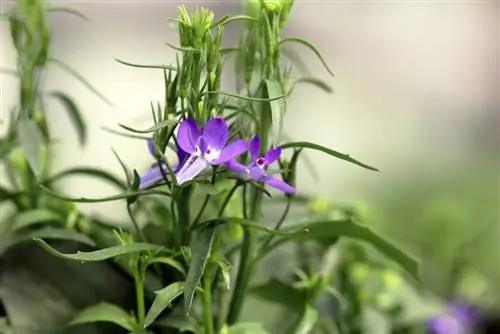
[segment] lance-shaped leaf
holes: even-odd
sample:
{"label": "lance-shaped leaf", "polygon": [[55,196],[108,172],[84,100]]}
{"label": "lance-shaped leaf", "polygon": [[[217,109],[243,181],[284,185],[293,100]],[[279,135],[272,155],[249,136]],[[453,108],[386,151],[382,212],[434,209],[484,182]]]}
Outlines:
{"label": "lance-shaped leaf", "polygon": [[129,314],[119,306],[112,304],[103,302],[93,306],[91,306],[79,312],[73,319],[69,325],[74,325],[87,323],[104,322],[108,322],[116,324],[129,331],[132,331],[133,328],[131,315]]}
{"label": "lance-shaped leaf", "polygon": [[58,100],[64,107],[67,112],[71,122],[73,125],[77,133],[80,145],[82,146],[86,143],[87,137],[87,130],[84,119],[82,117],[79,109],[73,99],[66,95],[65,93],[57,91],[49,92],[49,96],[51,96]]}
{"label": "lance-shaped leaf", "polygon": [[12,229],[13,230],[21,229],[26,227],[30,227],[41,223],[50,222],[62,222],[63,218],[55,212],[47,209],[34,209],[32,210],[24,211],[17,213],[14,217],[14,223]]}
{"label": "lance-shaped leaf", "polygon": [[34,241],[38,243],[40,246],[53,255],[60,258],[77,261],[87,261],[92,262],[97,261],[101,261],[127,254],[149,251],[158,251],[162,249],[162,247],[157,245],[145,243],[135,243],[124,245],[120,245],[94,251],[86,252],[78,252],[75,254],[64,254],[56,250],[50,246],[43,240],[39,238],[34,238]]}
{"label": "lance-shaped leaf", "polygon": [[278,81],[274,80],[265,80],[268,95],[271,100],[270,102],[272,122],[272,132],[273,142],[276,147],[279,142],[282,129],[283,125],[283,120],[285,112],[285,100],[280,99],[274,100],[275,98],[283,95],[281,85]]}
{"label": "lance-shaped leaf", "polygon": [[302,232],[298,232],[288,237],[284,237],[270,245],[260,256],[263,256],[273,249],[285,243],[292,241],[319,240],[331,239],[333,240],[337,237],[349,237],[361,240],[367,242],[375,247],[389,258],[397,263],[411,275],[415,279],[419,282],[419,262],[412,256],[407,254],[391,243],[367,227],[356,223],[350,220],[340,220],[342,221],[331,220],[311,223],[304,226]]}
{"label": "lance-shaped leaf", "polygon": [[291,38],[286,38],[281,40],[278,45],[291,42],[301,44],[305,46],[311,50],[313,52],[314,52],[330,75],[335,76],[334,72],[331,70],[319,51],[315,46],[305,39],[294,37]]}
{"label": "lance-shaped leaf", "polygon": [[374,167],[365,164],[359,161],[354,159],[347,154],[344,154],[317,144],[305,141],[299,142],[291,142],[281,145],[281,149],[294,148],[306,148],[320,151],[330,155],[348,162],[352,163],[369,170],[378,171],[378,169]]}
{"label": "lance-shaped leaf", "polygon": [[197,230],[191,245],[192,251],[192,256],[185,284],[184,297],[184,305],[185,313],[189,313],[193,300],[196,289],[203,274],[208,257],[209,256],[215,234],[215,230],[217,226],[217,222],[207,224],[203,224],[203,226]]}
{"label": "lance-shaped leaf", "polygon": [[112,174],[101,169],[90,167],[76,167],[74,168],[66,169],[63,171],[52,176],[43,182],[49,184],[57,181],[67,176],[74,176],[74,175],[94,177],[110,183],[116,186],[121,189],[126,189],[127,186],[125,182],[121,180]]}
{"label": "lance-shaped leaf", "polygon": [[310,305],[305,305],[301,314],[297,321],[287,332],[289,334],[307,334],[312,333],[315,326],[319,319],[319,315],[318,311],[314,306]]}
{"label": "lance-shaped leaf", "polygon": [[27,119],[22,119],[18,121],[18,132],[19,138],[24,155],[32,171],[36,176],[40,176],[41,166],[40,167],[41,160],[41,152],[43,140],[40,130],[34,121]]}
{"label": "lance-shaped leaf", "polygon": [[258,296],[261,298],[271,302],[278,303],[298,313],[300,309],[305,304],[306,300],[306,295],[304,291],[297,289],[290,285],[276,278],[271,278],[268,282],[250,289],[250,293]]}
{"label": "lance-shaped leaf", "polygon": [[156,319],[177,297],[181,295],[184,290],[184,282],[175,282],[162,289],[155,292],[156,296],[151,307],[148,312],[145,319],[145,326],[147,327],[151,325]]}

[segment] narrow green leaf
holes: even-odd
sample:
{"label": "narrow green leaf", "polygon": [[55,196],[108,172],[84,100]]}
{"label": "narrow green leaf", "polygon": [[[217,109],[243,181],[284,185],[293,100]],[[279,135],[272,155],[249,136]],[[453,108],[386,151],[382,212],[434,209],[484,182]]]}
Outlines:
{"label": "narrow green leaf", "polygon": [[272,98],[258,98],[250,97],[233,93],[221,91],[209,91],[205,93],[208,94],[218,94],[240,99],[247,101],[264,102],[268,102],[278,100],[284,98],[285,96],[283,95]]}
{"label": "narrow green leaf", "polygon": [[151,133],[163,128],[178,124],[180,122],[177,120],[166,120],[161,122],[160,122],[154,126],[145,130],[140,130],[134,129],[125,125],[119,124],[118,125],[124,129],[129,131],[132,132],[142,134],[147,133]]}
{"label": "narrow green leaf", "polygon": [[122,132],[104,126],[100,128],[107,132],[113,134],[123,137],[135,139],[146,140],[150,138],[149,136],[143,136],[130,134]]}
{"label": "narrow green leaf", "polygon": [[229,328],[229,334],[269,334],[269,333],[265,328],[263,324],[259,323],[239,323],[234,325]]}
{"label": "narrow green leaf", "polygon": [[158,251],[162,249],[160,246],[146,243],[136,243],[124,245],[120,245],[94,251],[86,252],[78,252],[75,254],[64,254],[59,252],[50,246],[43,240],[40,238],[33,238],[38,244],[48,252],[57,257],[70,260],[79,261],[88,261],[90,262],[101,261],[127,254],[149,251]]}
{"label": "narrow green leaf", "polygon": [[[270,102],[272,122],[272,133],[273,143],[276,147],[279,142],[283,125],[283,120],[285,112],[285,99],[281,100],[274,100]],[[266,79],[265,81],[268,94],[269,98],[273,99],[279,96],[283,95],[281,84],[275,80],[270,80]]]}
{"label": "narrow green leaf", "polygon": [[264,232],[271,234],[285,236],[294,236],[298,233],[300,235],[307,232],[307,227],[300,227],[293,231],[284,231],[271,229],[270,227],[265,226],[260,223],[256,222],[246,219],[235,217],[221,217],[217,218],[211,219],[197,225],[195,228],[201,228],[213,225],[218,226],[229,222],[238,224],[242,226],[252,228],[259,231]]}
{"label": "narrow green leaf", "polygon": [[14,216],[14,221],[13,230],[21,229],[26,227],[30,227],[37,224],[54,221],[59,222],[63,221],[62,217],[58,214],[52,211],[45,209],[36,209],[20,212]]}
{"label": "narrow green leaf", "polygon": [[278,45],[290,42],[298,43],[303,45],[305,46],[315,53],[315,54],[320,60],[323,65],[330,75],[335,76],[335,75],[326,62],[316,47],[308,41],[304,39],[294,37],[296,38],[286,38],[281,40]]}
{"label": "narrow green leaf", "polygon": [[150,326],[163,311],[179,296],[183,293],[184,289],[184,282],[175,282],[160,290],[155,292],[156,295],[152,305],[149,310],[146,316],[145,321],[145,325],[146,327]]}
{"label": "narrow green leaf", "polygon": [[216,223],[206,224],[194,233],[195,235],[191,245],[192,251],[192,256],[185,284],[184,297],[184,310],[187,315],[189,313],[194,297],[195,291],[203,274],[205,267],[212,245],[213,240],[215,235]]}
{"label": "narrow green leaf", "polygon": [[61,61],[53,58],[49,58],[48,60],[53,63],[57,65],[64,70],[73,76],[103,101],[110,106],[114,105],[103,95],[95,88],[82,76],[75,70],[73,68]]}
{"label": "narrow green leaf", "polygon": [[239,15],[231,16],[227,15],[218,21],[213,23],[210,27],[210,29],[212,29],[220,25],[224,26],[230,23],[242,20],[250,21],[259,22],[259,20],[253,17],[245,15]]}
{"label": "narrow green leaf", "polygon": [[70,14],[78,17],[86,21],[89,21],[89,19],[82,13],[76,9],[73,8],[68,6],[52,6],[48,7],[48,9],[49,12],[62,12]]}
{"label": "narrow green leaf", "polygon": [[333,90],[330,85],[329,85],[324,81],[320,79],[312,77],[303,77],[305,78],[300,78],[294,81],[290,90],[287,94],[287,96],[289,96],[295,88],[296,85],[300,83],[308,83],[313,85],[323,90],[328,93],[332,93],[334,91]]}
{"label": "narrow green leaf", "polygon": [[219,194],[223,191],[221,191],[215,187],[216,186],[211,183],[207,182],[198,182],[197,184],[199,188],[207,194],[210,195],[214,196]]}
{"label": "narrow green leaf", "polygon": [[278,303],[294,311],[298,312],[304,304],[306,300],[306,296],[303,290],[299,290],[288,284],[276,278],[271,278],[268,282],[250,289],[250,293],[260,297],[261,298],[271,302]]}
{"label": "narrow green leaf", "polygon": [[39,128],[34,121],[27,119],[20,119],[18,122],[18,132],[21,145],[24,155],[31,169],[36,176],[40,176],[41,151],[43,142],[43,138]]}
{"label": "narrow green leaf", "polygon": [[154,190],[136,191],[129,191],[118,195],[106,197],[96,198],[72,197],[61,195],[43,186],[39,187],[49,195],[59,199],[68,201],[72,202],[89,203],[96,203],[101,202],[114,201],[128,198],[133,197],[147,195],[162,195],[166,196],[171,197],[171,194],[165,191]]}
{"label": "narrow green leaf", "polygon": [[181,263],[171,258],[167,257],[156,257],[149,261],[149,264],[153,264],[157,263],[164,264],[176,269],[182,274],[185,276],[186,272],[184,268],[181,264]]}
{"label": "narrow green leaf", "polygon": [[120,189],[126,189],[127,184],[115,176],[110,173],[98,168],[90,167],[74,167],[76,168],[71,168],[63,171],[52,176],[43,182],[44,183],[49,184],[59,180],[67,176],[72,176],[76,175],[83,176],[89,176],[104,180],[116,186]]}
{"label": "narrow green leaf", "polygon": [[227,289],[228,290],[230,290],[231,286],[230,281],[231,277],[230,273],[231,269],[231,264],[226,260],[221,260],[217,261],[217,263],[219,266],[220,267],[222,276]]}
{"label": "narrow green leaf", "polygon": [[70,324],[71,325],[99,322],[108,322],[116,324],[129,331],[132,331],[131,320],[131,315],[129,314],[119,306],[112,304],[103,302],[96,305],[91,306],[79,312],[73,319]]}
{"label": "narrow green leaf", "polygon": [[87,130],[84,119],[82,117],[79,109],[74,101],[69,96],[62,92],[58,91],[52,91],[47,94],[58,100],[64,107],[67,112],[71,122],[73,125],[78,135],[80,146],[82,146],[86,143],[87,137]]}
{"label": "narrow green leaf", "polygon": [[116,61],[121,64],[132,67],[140,68],[159,69],[166,70],[177,71],[177,69],[175,66],[167,65],[146,65],[136,64],[128,62],[115,58],[115,62]]}
{"label": "narrow green leaf", "polygon": [[302,141],[300,142],[291,142],[281,145],[281,149],[294,148],[306,148],[320,151],[340,159],[354,164],[369,170],[375,171],[379,171],[377,168],[367,165],[350,157],[348,154],[344,154],[325,147],[311,142]]}
{"label": "narrow green leaf", "polygon": [[8,319],[5,317],[0,317],[0,333],[3,334],[12,334],[14,333],[12,329],[9,324]]}
{"label": "narrow green leaf", "polygon": [[333,239],[337,237],[348,237],[362,240],[369,243],[383,253],[390,259],[396,262],[404,269],[415,279],[419,282],[419,263],[414,257],[405,253],[395,246],[390,242],[383,238],[367,227],[349,220],[338,221],[332,220],[328,221],[316,222],[303,226],[305,232],[298,232],[288,237],[283,238],[270,245],[266,251],[266,255],[271,250],[285,243],[292,241],[318,240]]}

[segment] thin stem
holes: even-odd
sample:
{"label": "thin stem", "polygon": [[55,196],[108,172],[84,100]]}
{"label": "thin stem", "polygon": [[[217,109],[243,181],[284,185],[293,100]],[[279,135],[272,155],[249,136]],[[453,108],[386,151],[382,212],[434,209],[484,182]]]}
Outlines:
{"label": "thin stem", "polygon": [[141,240],[142,241],[146,241],[145,235],[143,233],[141,229],[132,212],[130,203],[127,203],[127,211],[129,215],[130,219],[131,219],[137,234]]}
{"label": "thin stem", "polygon": [[204,280],[204,286],[202,298],[203,300],[203,315],[205,330],[205,334],[214,334],[214,325],[212,309],[212,286],[210,277],[207,277],[210,275],[204,275],[203,282]]}
{"label": "thin stem", "polygon": [[203,214],[204,210],[205,210],[210,198],[210,196],[211,195],[207,194],[197,215],[192,224],[193,227],[197,225],[199,222]]}
{"label": "thin stem", "polygon": [[[282,214],[274,229],[278,231],[286,219],[287,216],[291,207],[291,202],[290,197],[287,197],[286,205],[285,209]],[[274,235],[270,235],[263,243],[261,247],[261,250],[265,249],[273,239],[274,237]]]}
{"label": "thin stem", "polygon": [[144,270],[142,265],[139,265],[138,271],[135,276],[136,300],[137,298],[137,312],[139,327],[142,328],[144,327],[145,314],[144,291]]}
{"label": "thin stem", "polygon": [[223,214],[225,209],[229,203],[234,193],[240,185],[239,181],[238,183],[237,181],[235,184],[230,190],[226,196],[221,206],[217,215],[217,217],[222,217]]}

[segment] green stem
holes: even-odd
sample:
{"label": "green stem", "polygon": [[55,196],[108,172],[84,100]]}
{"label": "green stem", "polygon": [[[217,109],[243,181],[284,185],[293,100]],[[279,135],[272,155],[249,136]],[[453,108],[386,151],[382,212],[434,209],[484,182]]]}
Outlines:
{"label": "green stem", "polygon": [[202,215],[205,210],[210,198],[210,196],[208,193],[205,197],[204,201],[197,215],[192,224],[193,227],[197,225],[201,219]]}
{"label": "green stem", "polygon": [[144,291],[144,275],[143,271],[142,266],[139,266],[139,273],[136,273],[135,278],[136,297],[137,301],[137,309],[138,323],[140,328],[144,327],[145,314]]}
{"label": "green stem", "polygon": [[235,184],[230,190],[226,196],[218,212],[217,217],[222,217],[223,214],[232,197],[237,189],[240,185],[240,184],[241,183],[237,182]]}
{"label": "green stem", "polygon": [[[290,197],[287,197],[287,200],[285,209],[276,225],[275,226],[274,230],[279,230],[288,215],[289,211],[291,207],[291,202]],[[274,238],[274,235],[270,235],[263,243],[261,247],[261,250],[264,250]]]}
{"label": "green stem", "polygon": [[203,304],[203,315],[205,331],[205,334],[214,334],[214,326],[212,308],[212,286],[210,277],[207,277],[210,275],[204,275],[203,282],[204,280],[203,296],[202,294]]}
{"label": "green stem", "polygon": [[145,242],[146,240],[146,238],[141,229],[138,223],[134,217],[131,208],[131,204],[127,203],[127,211],[136,231],[137,235],[138,235],[141,241]]}

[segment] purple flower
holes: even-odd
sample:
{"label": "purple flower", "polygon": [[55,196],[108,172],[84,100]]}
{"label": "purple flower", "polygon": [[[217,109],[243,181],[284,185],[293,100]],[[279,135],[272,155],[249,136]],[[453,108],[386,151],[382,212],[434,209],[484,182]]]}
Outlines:
{"label": "purple flower", "polygon": [[180,148],[189,154],[190,156],[177,173],[177,180],[179,184],[186,182],[191,180],[199,174],[209,165],[218,165],[223,164],[230,160],[234,159],[244,153],[248,147],[247,143],[243,140],[237,140],[227,145],[229,133],[229,128],[225,121],[221,118],[211,118],[205,125],[201,131],[196,121],[192,119],[185,119],[179,126],[177,137],[177,141]]}
{"label": "purple flower", "polygon": [[249,178],[259,182],[263,182],[277,189],[286,193],[295,193],[296,189],[284,182],[266,173],[266,168],[270,165],[278,160],[281,154],[281,147],[272,148],[262,157],[259,156],[261,143],[259,138],[257,135],[252,138],[249,147],[251,162],[246,166],[242,165],[234,160],[227,162],[226,165],[229,169],[242,175],[247,178]]}
{"label": "purple flower", "polygon": [[474,327],[479,321],[479,315],[477,309],[463,300],[455,300],[449,304],[446,314],[432,318],[428,322],[427,326],[431,334],[472,334]]}
{"label": "purple flower", "polygon": [[[168,173],[168,169],[164,161],[157,161],[149,168],[147,172],[140,176],[140,180],[139,189],[144,189],[164,179],[162,172]],[[172,166],[174,173],[178,171],[188,157],[188,154],[184,151],[178,147],[177,154],[178,160],[177,164]],[[147,142],[149,152],[152,156],[156,158],[155,149],[155,145],[153,139],[148,139]]]}

